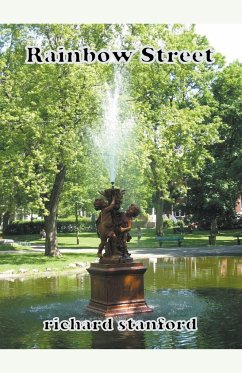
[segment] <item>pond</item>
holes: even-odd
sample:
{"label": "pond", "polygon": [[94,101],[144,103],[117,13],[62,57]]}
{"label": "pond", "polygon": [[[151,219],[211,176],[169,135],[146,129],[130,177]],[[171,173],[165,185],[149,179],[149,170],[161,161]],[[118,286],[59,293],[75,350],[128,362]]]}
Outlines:
{"label": "pond", "polygon": [[[83,274],[51,277],[47,278],[4,280],[0,281],[0,349],[101,349],[208,349],[242,349],[242,257],[196,257],[153,258],[141,260],[148,268],[145,277],[145,298],[149,306],[153,308],[153,312],[132,316],[136,320],[154,320],[161,317],[171,320],[189,319],[193,317],[197,317],[198,330],[194,331],[183,330],[179,331],[119,331],[114,327],[114,331],[43,331],[43,321],[57,317],[61,320],[73,317],[79,320],[93,320],[102,318],[86,311],[90,296],[89,274]],[[114,324],[121,320],[125,320],[124,315],[114,319]]]}

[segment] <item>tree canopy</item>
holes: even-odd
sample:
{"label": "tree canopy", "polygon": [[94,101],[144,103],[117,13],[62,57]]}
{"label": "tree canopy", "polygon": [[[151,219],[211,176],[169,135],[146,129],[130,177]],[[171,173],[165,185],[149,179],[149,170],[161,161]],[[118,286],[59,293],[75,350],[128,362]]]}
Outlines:
{"label": "tree canopy", "polygon": [[[74,50],[88,45],[92,50],[117,49],[136,50],[145,45],[172,50],[206,50],[210,44],[204,36],[196,34],[194,26],[172,25],[18,25],[0,25],[0,213],[9,216],[19,207],[45,216],[47,233],[46,246],[46,255],[58,255],[56,228],[57,213],[70,214],[77,201],[88,211],[93,211],[92,201],[98,191],[110,182],[109,177],[98,148],[93,140],[93,134],[100,135],[105,117],[105,97],[108,86],[115,90],[115,84],[123,85],[119,95],[119,126],[132,123],[132,129],[122,132],[119,141],[123,146],[115,183],[128,191],[123,207],[132,202],[140,204],[144,212],[154,201],[158,218],[157,223],[157,233],[161,233],[164,200],[172,200],[173,187],[185,193],[190,179],[200,179],[205,171],[207,177],[211,174],[212,162],[216,162],[216,170],[222,165],[227,185],[236,185],[237,192],[241,183],[241,165],[242,156],[240,143],[241,133],[241,64],[235,63],[223,68],[223,56],[216,54],[214,63],[162,64],[157,63],[143,64],[136,55],[126,64],[101,64],[97,63],[77,64],[25,64],[25,46],[30,45],[41,45],[44,51],[61,47]],[[118,70],[122,77],[118,84],[115,77]],[[219,164],[219,151],[224,152]],[[102,140],[107,143],[108,135]]]}

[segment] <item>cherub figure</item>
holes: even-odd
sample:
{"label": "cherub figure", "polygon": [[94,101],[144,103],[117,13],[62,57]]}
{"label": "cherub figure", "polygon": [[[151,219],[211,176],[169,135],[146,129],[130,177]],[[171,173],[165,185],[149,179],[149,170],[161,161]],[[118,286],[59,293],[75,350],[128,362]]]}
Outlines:
{"label": "cherub figure", "polygon": [[118,232],[122,233],[122,237],[121,239],[124,252],[123,255],[125,256],[130,255],[128,252],[127,248],[127,244],[131,239],[129,232],[131,230],[132,226],[132,219],[138,216],[140,212],[140,208],[135,204],[131,204],[127,210],[126,213],[122,213],[121,218],[120,225],[118,229]]}
{"label": "cherub figure", "polygon": [[117,254],[121,254],[117,249],[116,247],[117,243],[116,235],[114,231],[114,224],[112,218],[112,211],[114,208],[116,203],[114,195],[111,202],[109,206],[108,203],[102,199],[96,199],[94,202],[94,207],[96,211],[101,210],[100,214],[96,222],[98,235],[100,236],[101,242],[98,249],[97,256],[101,258],[102,256],[102,250],[103,250],[107,243],[108,239],[112,238],[112,253],[113,255]]}

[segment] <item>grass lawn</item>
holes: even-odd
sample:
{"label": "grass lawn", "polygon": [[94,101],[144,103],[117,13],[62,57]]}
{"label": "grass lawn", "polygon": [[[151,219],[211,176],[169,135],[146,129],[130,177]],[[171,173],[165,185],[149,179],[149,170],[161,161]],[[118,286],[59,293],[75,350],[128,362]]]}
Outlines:
{"label": "grass lawn", "polygon": [[13,245],[8,245],[4,244],[6,245],[0,245],[0,252],[9,251],[17,252],[21,250],[21,251],[23,250],[30,249],[26,246],[15,245],[11,246]]}
{"label": "grass lawn", "polygon": [[[98,238],[96,233],[94,232],[84,232],[79,235],[79,239],[80,243],[78,246],[76,242],[76,237],[75,233],[58,233],[58,245],[61,249],[61,247],[72,248],[97,248],[99,244],[99,238]],[[45,242],[44,239],[40,239],[39,235],[38,234],[32,235],[16,235],[3,237],[5,238],[12,239],[17,242],[21,243],[22,242],[29,242],[35,245],[39,244],[44,245]],[[27,245],[26,248],[28,248]]]}
{"label": "grass lawn", "polygon": [[[79,237],[80,241],[79,245],[76,244],[76,238],[75,233],[70,233],[66,234],[60,233],[58,235],[58,241],[59,247],[76,248],[97,248],[99,244],[99,239],[95,232],[82,232]],[[142,237],[139,243],[138,242],[135,228],[131,233],[132,239],[129,244],[129,248],[154,248],[159,247],[156,237],[154,229],[146,229],[142,229]],[[184,240],[181,246],[188,247],[194,247],[209,246],[208,237],[210,233],[207,231],[195,231],[191,234],[184,234]],[[237,243],[236,239],[232,236],[238,233],[242,235],[242,229],[238,230],[228,230],[220,231],[220,235],[218,235],[216,244],[217,246],[234,245]],[[23,235],[19,236],[9,236],[4,238],[14,239],[16,241],[26,241],[35,244],[44,244],[44,240],[40,240],[39,235]],[[172,228],[170,228],[165,230],[165,236],[174,236],[178,238],[179,234],[174,234]],[[162,247],[173,247],[177,246],[177,241],[172,242],[164,242]]]}
{"label": "grass lawn", "polygon": [[[78,254],[72,253],[64,254],[60,257],[47,257],[42,253],[32,253],[22,254],[0,253],[0,273],[11,270],[13,270],[15,274],[20,273],[21,269],[27,270],[26,274],[32,274],[39,272],[46,272],[47,267],[49,270],[47,271],[58,271],[58,272],[75,269],[76,268],[77,270],[79,266],[74,267],[75,263],[81,264],[81,263],[85,264],[92,261],[94,261],[98,258],[94,255],[84,254]],[[72,266],[68,267],[70,263]]]}
{"label": "grass lawn", "polygon": [[[154,248],[159,247],[159,243],[156,240],[155,229],[142,229],[142,237],[139,244],[134,230],[133,234],[133,238],[129,244],[129,248]],[[208,239],[210,232],[208,231],[195,231],[191,234],[186,232],[183,236],[184,240],[182,243],[182,247],[191,248],[193,247],[210,246]],[[232,235],[241,234],[242,236],[242,229],[238,230],[228,230],[220,231],[217,237],[216,242],[216,246],[228,246],[237,244],[237,239]],[[181,235],[173,233],[173,227],[165,230],[164,236],[171,237],[178,237]],[[170,242],[163,242],[163,247],[176,247],[178,246],[176,241]]]}

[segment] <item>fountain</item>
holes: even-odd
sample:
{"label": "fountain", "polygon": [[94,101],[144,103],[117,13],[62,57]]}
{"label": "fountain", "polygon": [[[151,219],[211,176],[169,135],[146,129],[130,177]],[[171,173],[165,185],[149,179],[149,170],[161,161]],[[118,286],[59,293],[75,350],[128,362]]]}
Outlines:
{"label": "fountain", "polygon": [[[95,199],[94,206],[96,210],[101,210],[100,214],[97,220],[97,231],[100,237],[101,242],[98,249],[99,263],[92,263],[88,271],[91,277],[91,299],[87,309],[107,317],[111,316],[124,315],[147,312],[153,311],[146,303],[144,299],[144,281],[143,277],[147,268],[141,263],[135,263],[128,251],[127,244],[131,238],[129,233],[132,223],[132,219],[138,215],[140,211],[139,207],[135,204],[131,204],[126,212],[120,212],[120,208],[125,190],[114,187],[114,183],[112,181],[112,188],[105,190],[99,193],[106,199]],[[102,254],[103,249],[106,251]]]}
{"label": "fountain", "polygon": [[126,212],[119,211],[121,206],[125,190],[115,187],[114,185],[118,168],[118,164],[125,156],[130,145],[129,137],[134,122],[128,118],[126,121],[120,119],[120,101],[122,82],[122,69],[117,68],[115,72],[114,83],[114,90],[109,87],[106,90],[106,97],[104,103],[104,116],[103,127],[99,134],[93,137],[95,146],[99,151],[107,170],[112,187],[100,192],[102,198],[95,199],[94,204],[95,211],[100,211],[96,224],[100,242],[97,255],[100,258],[99,263],[92,263],[88,271],[91,277],[91,299],[87,309],[105,316],[112,316],[117,315],[151,311],[144,299],[144,282],[143,277],[146,270],[142,263],[134,263],[132,258],[128,250],[127,244],[131,238],[129,233],[132,223],[132,219],[136,217],[140,212],[139,207],[135,204],[131,204]]}
{"label": "fountain", "polygon": [[118,167],[122,162],[126,162],[128,152],[133,148],[135,132],[134,129],[134,121],[130,112],[130,104],[125,93],[126,91],[123,87],[125,86],[122,69],[121,67],[115,69],[114,78],[114,86],[106,84],[104,91],[100,93],[103,97],[102,103],[103,111],[101,126],[100,130],[95,133],[90,133],[92,140],[92,144],[100,155],[107,172],[109,181],[114,184],[116,180],[118,171]]}
{"label": "fountain", "polygon": [[[234,256],[232,251],[229,255],[217,256],[190,257],[191,253],[187,253],[186,257],[170,257],[171,253],[167,251],[164,258],[157,258],[156,271],[153,270],[153,263],[147,258],[143,260],[144,265],[148,267],[145,277],[146,301],[153,307],[153,312],[114,318],[113,322],[114,330],[108,332],[101,329],[97,331],[61,331],[49,332],[42,330],[42,321],[57,317],[61,320],[68,320],[71,316],[81,321],[87,320],[92,321],[99,319],[96,314],[87,310],[90,294],[90,276],[86,272],[40,277],[5,278],[0,280],[0,349],[131,349],[224,349],[242,349],[242,256]],[[198,317],[198,331],[141,331],[117,330],[117,323],[121,320],[132,319],[146,321],[163,316],[168,320],[188,319],[194,316]],[[9,258],[12,262],[12,253]]]}

